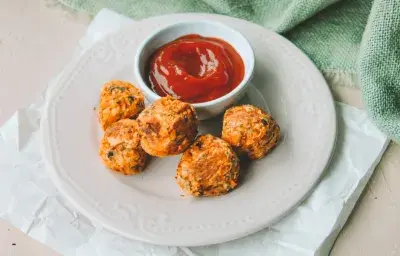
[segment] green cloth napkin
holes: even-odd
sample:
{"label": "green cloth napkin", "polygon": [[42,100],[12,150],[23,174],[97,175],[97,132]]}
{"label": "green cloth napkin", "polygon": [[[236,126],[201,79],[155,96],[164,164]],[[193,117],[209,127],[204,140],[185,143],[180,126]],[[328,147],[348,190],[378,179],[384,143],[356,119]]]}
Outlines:
{"label": "green cloth napkin", "polygon": [[58,0],[63,4],[76,10],[85,11],[90,14],[95,15],[101,8],[108,8],[136,19],[140,19],[161,14],[181,12],[202,12],[222,14],[244,19],[257,23],[282,34],[304,51],[315,63],[320,69],[331,86],[343,85],[361,87],[366,107],[377,126],[395,140],[400,141],[400,0],[227,0]]}

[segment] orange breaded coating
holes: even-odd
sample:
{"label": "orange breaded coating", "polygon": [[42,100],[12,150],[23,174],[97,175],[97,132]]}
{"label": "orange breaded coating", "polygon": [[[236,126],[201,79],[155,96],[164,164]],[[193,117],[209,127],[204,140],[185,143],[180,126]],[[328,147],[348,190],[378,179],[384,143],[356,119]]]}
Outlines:
{"label": "orange breaded coating", "polygon": [[267,155],[278,143],[280,136],[280,128],[274,119],[268,114],[262,110],[252,105],[244,105],[240,106],[236,106],[229,109],[225,112],[223,122],[222,139],[226,141],[236,150],[241,154],[246,154],[251,159],[258,159]]}
{"label": "orange breaded coating", "polygon": [[137,120],[139,124],[140,132],[142,136],[141,143],[142,148],[150,155],[161,157],[172,155],[180,154],[189,147],[197,135],[199,122],[194,108],[189,104],[170,97],[163,97],[146,108],[139,116]]}
{"label": "orange breaded coating", "polygon": [[109,126],[106,131],[101,142],[99,153],[105,165],[110,169],[125,175],[133,175],[142,172],[145,168],[148,156],[144,150],[140,147],[140,136],[138,132],[138,128],[137,121],[128,119],[123,119]]}
{"label": "orange breaded coating", "polygon": [[240,166],[238,157],[229,144],[223,140],[208,134],[199,136],[192,145],[183,154],[178,166],[176,174],[176,180],[178,184],[185,193],[195,196],[215,196],[222,195],[227,193],[238,185],[239,173]]}
{"label": "orange breaded coating", "polygon": [[101,93],[100,100],[99,115],[98,115],[100,123],[104,131],[109,125],[122,119],[131,118],[133,119],[137,117],[140,112],[144,109],[144,96],[141,91],[129,83],[123,81],[115,80],[106,83],[103,87]]}

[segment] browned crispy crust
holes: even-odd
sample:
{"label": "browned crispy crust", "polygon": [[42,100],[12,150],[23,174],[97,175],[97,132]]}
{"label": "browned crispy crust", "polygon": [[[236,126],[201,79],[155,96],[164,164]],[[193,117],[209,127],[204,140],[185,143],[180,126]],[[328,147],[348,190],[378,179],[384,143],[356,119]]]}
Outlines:
{"label": "browned crispy crust", "polygon": [[222,135],[222,139],[226,141],[236,150],[241,154],[246,154],[251,159],[258,159],[267,155],[278,143],[280,136],[280,130],[279,126],[271,116],[262,110],[252,105],[244,105],[233,107],[227,110],[224,115]]}
{"label": "browned crispy crust", "polygon": [[145,109],[138,117],[139,129],[142,136],[141,143],[142,148],[150,155],[161,157],[179,154],[188,148],[195,138],[197,136],[199,120],[193,107],[189,104],[170,97],[163,97]]}
{"label": "browned crispy crust", "polygon": [[144,96],[141,91],[128,82],[116,80],[105,83],[101,91],[99,111],[98,116],[100,124],[104,130],[110,125],[115,122],[122,119],[131,118],[133,119],[137,117],[140,112],[144,109]]}
{"label": "browned crispy crust", "polygon": [[142,172],[145,168],[148,156],[140,145],[140,136],[137,130],[138,126],[137,121],[128,119],[123,119],[109,126],[106,131],[101,142],[99,153],[105,165],[110,169],[125,175],[133,175]]}
{"label": "browned crispy crust", "polygon": [[200,135],[195,141],[183,154],[178,166],[175,178],[178,184],[185,193],[195,196],[215,196],[222,195],[227,193],[238,185],[239,173],[240,166],[238,157],[228,143],[219,138],[209,135]]}

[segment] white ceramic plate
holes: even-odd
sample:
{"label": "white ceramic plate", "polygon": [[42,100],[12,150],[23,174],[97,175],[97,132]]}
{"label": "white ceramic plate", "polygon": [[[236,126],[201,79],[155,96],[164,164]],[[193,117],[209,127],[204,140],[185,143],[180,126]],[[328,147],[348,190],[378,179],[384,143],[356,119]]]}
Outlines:
{"label": "white ceramic plate", "polygon": [[[241,20],[222,16],[198,14],[176,14],[143,20],[100,41],[80,58],[71,62],[58,83],[52,90],[42,123],[43,152],[51,177],[59,189],[82,213],[111,230],[127,237],[157,244],[184,246],[194,246],[218,243],[242,237],[266,227],[283,216],[304,199],[318,181],[329,161],[334,147],[336,131],[336,118],[333,100],[328,87],[322,76],[308,58],[292,44],[282,37],[257,25]],[[256,69],[252,87],[243,101],[269,109],[281,127],[283,139],[275,150],[265,158],[242,168],[244,180],[237,189],[225,196],[210,198],[183,198],[174,178],[179,156],[161,159],[153,159],[143,174],[131,177],[124,177],[108,171],[103,165],[98,155],[98,150],[101,133],[93,107],[98,104],[101,85],[110,79],[125,79],[135,82],[132,65],[138,44],[156,28],[180,20],[197,20],[208,19],[220,21],[241,31],[251,42],[256,56]],[[216,119],[203,122],[201,132],[220,133],[221,119]]]}

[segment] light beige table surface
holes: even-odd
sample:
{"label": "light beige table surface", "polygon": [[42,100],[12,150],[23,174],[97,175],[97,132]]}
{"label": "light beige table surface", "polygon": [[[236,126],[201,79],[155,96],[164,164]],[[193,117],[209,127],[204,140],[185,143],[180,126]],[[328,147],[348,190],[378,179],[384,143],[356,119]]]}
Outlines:
{"label": "light beige table surface", "polygon": [[[32,100],[34,95],[65,65],[74,49],[77,42],[83,35],[89,22],[88,18],[73,16],[56,7],[48,8],[46,4],[55,0],[0,0],[0,125],[6,121],[17,108],[27,106]],[[359,202],[335,244],[331,255],[336,256],[348,255],[379,256],[400,255],[400,146],[392,143],[389,147],[362,196]],[[33,240],[4,221],[0,221],[0,256],[20,256],[31,255],[35,256],[58,255],[48,248]],[[341,87],[333,89],[335,98],[349,104],[362,108],[361,94],[359,90]]]}

